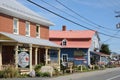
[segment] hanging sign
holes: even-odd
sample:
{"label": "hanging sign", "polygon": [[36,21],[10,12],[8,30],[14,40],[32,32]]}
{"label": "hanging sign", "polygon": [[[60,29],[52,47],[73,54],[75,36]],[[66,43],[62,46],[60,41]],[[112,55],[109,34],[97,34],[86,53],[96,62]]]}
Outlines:
{"label": "hanging sign", "polygon": [[30,61],[29,60],[29,54],[26,52],[20,52],[18,55],[18,65],[23,68],[24,68],[28,66]]}

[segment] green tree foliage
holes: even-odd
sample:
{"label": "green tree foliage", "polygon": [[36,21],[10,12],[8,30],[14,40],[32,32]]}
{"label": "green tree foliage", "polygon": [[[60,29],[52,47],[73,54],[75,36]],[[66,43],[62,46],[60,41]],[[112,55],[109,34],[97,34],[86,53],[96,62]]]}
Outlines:
{"label": "green tree foliage", "polygon": [[100,52],[102,52],[102,53],[110,55],[111,51],[110,52],[109,45],[107,44],[102,44]]}

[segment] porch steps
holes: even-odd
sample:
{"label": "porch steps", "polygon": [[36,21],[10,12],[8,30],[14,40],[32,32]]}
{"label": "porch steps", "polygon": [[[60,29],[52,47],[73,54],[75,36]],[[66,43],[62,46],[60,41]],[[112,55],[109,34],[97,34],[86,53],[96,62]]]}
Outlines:
{"label": "porch steps", "polygon": [[30,72],[30,70],[28,69],[19,69],[21,75],[22,74],[29,74]]}

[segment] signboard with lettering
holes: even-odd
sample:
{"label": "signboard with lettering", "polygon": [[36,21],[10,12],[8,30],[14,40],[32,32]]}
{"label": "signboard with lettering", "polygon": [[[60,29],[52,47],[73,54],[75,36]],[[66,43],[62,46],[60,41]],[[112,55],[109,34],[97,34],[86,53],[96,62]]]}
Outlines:
{"label": "signboard with lettering", "polygon": [[76,50],[78,51],[74,51],[74,57],[81,57],[85,56],[85,53],[81,50]]}

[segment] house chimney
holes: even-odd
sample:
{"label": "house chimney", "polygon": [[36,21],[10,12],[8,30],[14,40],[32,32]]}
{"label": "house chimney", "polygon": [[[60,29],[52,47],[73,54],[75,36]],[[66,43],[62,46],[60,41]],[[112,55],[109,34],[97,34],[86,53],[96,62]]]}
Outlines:
{"label": "house chimney", "polygon": [[66,26],[64,24],[62,27],[62,31],[66,31]]}

